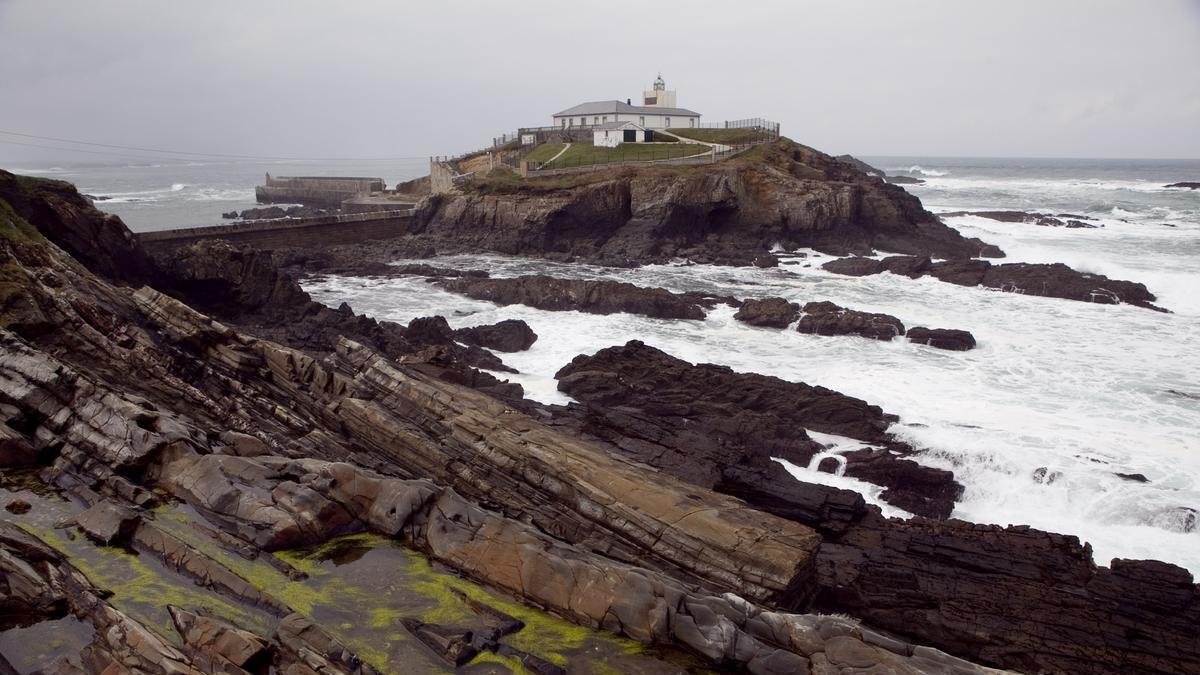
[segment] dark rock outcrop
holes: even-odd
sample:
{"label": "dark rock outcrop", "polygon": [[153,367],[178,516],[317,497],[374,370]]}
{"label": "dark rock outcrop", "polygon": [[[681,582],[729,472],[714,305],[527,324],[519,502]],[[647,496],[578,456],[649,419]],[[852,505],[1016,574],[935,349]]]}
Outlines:
{"label": "dark rock outcrop", "polygon": [[1194,189],[1192,190],[1200,189],[1200,182],[1191,182],[1185,181],[1183,182],[1178,182],[1166,185],[1165,187],[1170,188],[1175,188]]}
{"label": "dark rock outcrop", "polygon": [[966,351],[972,349],[976,346],[976,340],[970,332],[956,329],[931,329],[923,327],[914,327],[908,330],[907,337],[911,342],[928,345],[935,348],[958,351]]}
{"label": "dark rock outcrop", "polygon": [[746,300],[735,314],[735,319],[754,326],[777,328],[785,328],[800,317],[800,309],[799,305],[778,297]]}
{"label": "dark rock outcrop", "polygon": [[1008,263],[997,265],[978,259],[949,260],[933,262],[924,257],[896,256],[877,262],[869,259],[851,258],[829,261],[822,268],[835,273],[862,276],[888,271],[914,278],[927,275],[962,286],[981,286],[1002,291],[1104,304],[1130,304],[1158,311],[1166,311],[1152,304],[1156,297],[1141,283],[1110,279],[1102,275],[1079,272],[1063,264]]}
{"label": "dark rock outcrop", "polygon": [[951,646],[953,652],[1025,672],[1179,673],[1200,666],[1200,648],[1191,637],[1200,618],[1200,592],[1185,569],[1159,562],[1114,560],[1109,568],[1094,566],[1090,549],[1076,538],[1015,526],[1009,528],[916,518],[902,523],[869,514],[839,538],[824,543],[819,554],[820,591],[815,605],[827,611],[847,611],[905,636]]}
{"label": "dark rock outcrop", "polygon": [[644,288],[629,283],[604,280],[586,280],[558,278],[545,275],[530,275],[511,278],[464,278],[440,280],[440,284],[450,291],[503,305],[520,304],[552,311],[574,310],[597,314],[610,314],[620,312],[639,314],[654,318],[702,320],[705,315],[704,309],[695,299],[659,288]]}
{"label": "dark rock outcrop", "polygon": [[477,326],[459,329],[454,332],[454,336],[459,340],[478,346],[505,352],[519,352],[530,348],[538,337],[525,321],[521,320],[507,319],[494,324]]}
{"label": "dark rock outcrop", "polygon": [[887,314],[863,312],[844,308],[828,301],[819,301],[806,303],[797,328],[798,332],[829,336],[836,335],[857,335],[873,339],[886,341],[905,334],[904,324],[895,317]]}
{"label": "dark rock outcrop", "polygon": [[[574,362],[578,397],[601,400],[537,416],[424,369],[442,348],[434,346],[392,357],[357,341],[339,339],[329,352],[285,346],[221,323],[158,291],[115,288],[52,245],[5,233],[0,244],[11,292],[0,297],[0,420],[50,464],[42,474],[62,487],[128,505],[150,505],[162,498],[182,499],[229,537],[273,548],[361,529],[392,537],[450,568],[583,625],[616,631],[643,642],[685,649],[715,667],[777,673],[855,669],[902,673],[983,672],[982,668],[930,648],[930,643],[983,662],[1035,672],[1186,673],[1200,666],[1200,596],[1188,572],[1163,562],[1119,560],[1099,569],[1076,539],[1020,527],[1003,528],[929,519],[887,520],[850,492],[768,479],[778,464],[752,455],[720,470],[717,486],[748,501],[706,491],[678,454],[696,439],[756,438],[759,426],[775,426],[781,451],[802,451],[795,429],[824,429],[893,450],[882,411],[828,390],[677,361],[636,343]],[[272,637],[178,613],[182,649],[118,611],[57,552],[10,523],[0,521],[0,624],[22,625],[71,613],[96,629],[85,654],[91,671],[199,673],[257,664],[265,648],[283,673],[371,674],[373,669],[306,617],[259,596],[282,619]],[[209,580],[207,589],[236,597],[238,581],[143,522],[133,543]],[[814,593],[818,608],[863,616],[888,636],[847,618],[796,613]],[[623,460],[642,443],[676,469]],[[886,458],[871,450],[860,463],[865,471]],[[413,332],[441,336],[438,321]],[[26,320],[34,306],[41,323]]]}
{"label": "dark rock outcrop", "polygon": [[[849,503],[824,491],[814,505],[812,497],[789,498],[796,481],[771,459],[780,458],[804,467],[823,447],[808,436],[805,429],[846,436],[904,453],[912,449],[889,438],[885,429],[896,419],[865,402],[827,389],[707,364],[693,365],[634,340],[621,347],[608,348],[589,356],[579,356],[556,374],[560,389],[581,403],[558,411],[560,421],[612,445],[615,452],[659,468],[689,482],[731,493],[765,510],[789,517],[814,510],[854,508]],[[888,496],[902,498],[907,510],[933,516],[948,516],[961,489],[949,472],[892,461],[905,472],[893,482],[875,481],[892,489]],[[871,463],[874,468],[887,465],[878,455],[856,454],[850,463]],[[863,468],[863,475],[882,476],[881,470]]]}
{"label": "dark rock outcrop", "polygon": [[957,211],[938,213],[939,217],[975,216],[1008,223],[1019,223],[1032,224],[1045,227],[1064,227],[1074,229],[1084,228],[1093,229],[1102,227],[1104,225],[1085,221],[1094,220],[1086,216],[1071,214],[1063,214],[1051,215],[1033,212],[1015,211]]}
{"label": "dark rock outcrop", "polygon": [[894,176],[887,176],[883,179],[889,184],[904,185],[913,185],[924,184],[926,181],[922,179],[910,176],[904,176],[896,175]]}
{"label": "dark rock outcrop", "polygon": [[289,275],[280,273],[275,266],[271,253],[233,245],[220,240],[206,240],[178,249],[169,257],[159,261],[161,285],[174,295],[224,320],[233,321],[258,336],[319,353],[331,353],[342,336],[351,337],[393,357],[413,354],[430,347],[437,347],[442,354],[427,360],[426,368],[439,372],[448,380],[485,389],[503,397],[521,397],[520,385],[501,382],[489,374],[476,371],[473,367],[497,371],[512,371],[497,357],[479,348],[459,346],[444,317],[430,317],[415,320],[410,328],[356,314],[345,304],[335,310],[312,300]]}
{"label": "dark rock outcrop", "polygon": [[885,270],[882,262],[871,258],[861,257],[850,257],[833,260],[823,264],[822,269],[838,274],[850,276],[866,276],[880,273]]}
{"label": "dark rock outcrop", "polygon": [[873,176],[883,177],[887,175],[884,171],[873,166],[849,154],[844,154],[836,157],[839,160],[848,163],[858,170],[868,175]]}
{"label": "dark rock outcrop", "polygon": [[0,170],[0,202],[6,202],[14,214],[36,228],[38,232],[95,272],[111,280],[132,285],[147,283],[152,277],[153,266],[147,255],[140,249],[131,233],[117,217],[100,212],[69,183],[53,180],[27,178]]}

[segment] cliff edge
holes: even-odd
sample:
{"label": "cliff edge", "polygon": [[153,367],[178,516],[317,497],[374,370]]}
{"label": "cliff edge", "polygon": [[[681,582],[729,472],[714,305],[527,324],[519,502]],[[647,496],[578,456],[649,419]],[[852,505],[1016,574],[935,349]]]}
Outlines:
{"label": "cliff edge", "polygon": [[942,258],[1003,257],[1002,251],[977,239],[965,238],[922,207],[919,199],[851,164],[785,138],[730,159],[708,165],[627,167],[581,173],[523,178],[499,172],[480,178],[457,191],[427,198],[419,207],[412,233],[429,240],[440,249],[489,250],[512,254],[581,258],[609,264],[648,264],[680,257],[717,264],[745,264],[776,245],[789,249],[812,247],[836,254],[865,253],[877,250]]}

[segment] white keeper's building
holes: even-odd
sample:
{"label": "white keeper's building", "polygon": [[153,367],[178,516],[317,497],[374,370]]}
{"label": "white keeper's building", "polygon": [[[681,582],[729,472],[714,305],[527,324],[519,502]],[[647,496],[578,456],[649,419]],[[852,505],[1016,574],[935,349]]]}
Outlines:
{"label": "white keeper's building", "polygon": [[676,106],[676,92],[667,90],[661,73],[654,83],[652,89],[643,92],[642,105],[635,106],[629,101],[609,100],[582,103],[552,115],[554,126],[562,128],[595,127],[612,123],[629,122],[643,129],[695,128],[700,125],[700,113]]}

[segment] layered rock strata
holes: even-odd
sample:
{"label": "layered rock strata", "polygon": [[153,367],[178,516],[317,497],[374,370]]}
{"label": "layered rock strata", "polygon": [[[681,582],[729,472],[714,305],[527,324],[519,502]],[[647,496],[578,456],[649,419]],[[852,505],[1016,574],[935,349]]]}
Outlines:
{"label": "layered rock strata", "polygon": [[[398,537],[448,565],[582,622],[600,616],[599,625],[684,647],[718,664],[771,673],[882,668],[898,672],[982,671],[917,643],[932,644],[981,661],[1024,670],[1163,673],[1194,669],[1200,660],[1194,635],[1200,604],[1192,577],[1178,567],[1149,561],[1121,561],[1099,569],[1076,539],[1023,528],[1000,528],[928,519],[886,520],[851,492],[772,480],[757,488],[753,458],[721,472],[719,490],[752,490],[745,502],[706,490],[681,462],[660,469],[622,457],[620,442],[684,438],[691,418],[715,435],[747,438],[745,430],[720,425],[729,410],[749,409],[744,423],[769,425],[791,414],[760,389],[807,395],[798,426],[879,439],[867,445],[887,447],[886,416],[860,401],[831,399],[819,388],[792,389],[779,381],[758,388],[726,371],[675,364],[631,344],[629,366],[611,354],[577,371],[581,398],[594,398],[573,411],[530,411],[446,379],[455,357],[436,345],[390,356],[360,341],[339,338],[309,352],[237,331],[152,288],[121,288],[97,277],[26,225],[7,219],[0,230],[5,293],[0,294],[0,430],[30,447],[55,483],[138,511],[167,495],[187,501],[231,538],[263,548],[318,541],[332,533],[367,528]],[[188,673],[199,638],[182,651],[124,622],[101,603],[83,611],[127,668]],[[319,628],[290,613],[267,641],[286,651],[291,640],[306,638],[306,668],[334,673],[361,666],[321,637]],[[21,571],[40,597],[61,597],[24,572],[61,567],[43,552],[29,565],[22,545],[3,547],[6,584]],[[813,597],[817,607],[853,613],[902,637],[882,634],[845,620],[790,613]],[[631,383],[653,383],[627,411],[612,403]],[[10,583],[1,601],[44,615],[29,593],[14,594]],[[138,526],[134,541],[170,556],[171,545]],[[217,625],[198,632],[222,634],[254,651],[253,637]],[[181,613],[177,623],[193,634],[191,619]],[[593,430],[576,430],[592,411]],[[633,425],[629,434],[615,432],[617,421]],[[740,385],[742,394],[711,391]]]}
{"label": "layered rock strata", "polygon": [[[828,527],[837,517],[814,519],[796,514],[811,499],[787,497],[798,483],[773,459],[778,458],[804,467],[825,447],[808,437],[807,430],[849,437],[879,450],[848,454],[846,474],[887,486],[881,498],[914,513],[947,518],[962,488],[950,472],[921,466],[901,457],[913,449],[889,436],[886,429],[896,418],[863,401],[831,390],[708,364],[694,365],[634,340],[621,347],[608,348],[590,356],[579,356],[556,374],[560,390],[580,402],[558,411],[559,421],[612,445],[613,452],[659,468],[689,482],[737,496],[758,507],[783,516]],[[830,502],[822,494],[821,503],[810,508],[821,513],[847,507],[836,496]]]}

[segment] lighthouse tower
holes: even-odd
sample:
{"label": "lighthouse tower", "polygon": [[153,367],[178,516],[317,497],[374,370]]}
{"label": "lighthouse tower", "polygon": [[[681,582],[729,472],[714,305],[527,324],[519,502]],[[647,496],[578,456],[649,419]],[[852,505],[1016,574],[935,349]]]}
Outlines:
{"label": "lighthouse tower", "polygon": [[672,90],[668,90],[660,72],[653,85],[653,90],[648,90],[643,92],[643,105],[649,107],[656,107],[673,108],[677,107],[676,102],[676,92]]}

